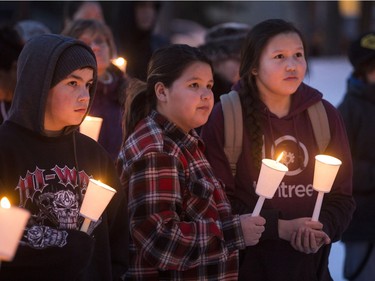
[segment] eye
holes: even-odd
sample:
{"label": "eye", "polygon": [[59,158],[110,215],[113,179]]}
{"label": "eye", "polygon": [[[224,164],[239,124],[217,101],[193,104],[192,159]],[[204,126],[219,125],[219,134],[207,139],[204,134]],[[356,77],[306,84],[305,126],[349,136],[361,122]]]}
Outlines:
{"label": "eye", "polygon": [[297,54],[296,52],[296,57],[304,57],[304,54],[302,52],[298,52]]}
{"label": "eye", "polygon": [[92,43],[96,44],[98,46],[104,46],[106,44],[106,40],[104,38],[98,37],[100,38],[96,38]]}
{"label": "eye", "polygon": [[77,81],[71,80],[73,81],[68,81],[68,83],[67,84],[71,86],[77,86],[77,84],[78,86]]}
{"label": "eye", "polygon": [[199,88],[199,84],[196,82],[189,85],[191,86],[189,87],[194,88]]}
{"label": "eye", "polygon": [[213,86],[213,84],[208,84],[207,87],[207,89],[212,90]]}
{"label": "eye", "polygon": [[284,58],[284,55],[283,54],[279,54],[274,57],[276,59],[280,59]]}
{"label": "eye", "polygon": [[92,88],[93,84],[94,83],[89,82],[91,83],[87,83],[86,86],[86,88],[89,90]]}

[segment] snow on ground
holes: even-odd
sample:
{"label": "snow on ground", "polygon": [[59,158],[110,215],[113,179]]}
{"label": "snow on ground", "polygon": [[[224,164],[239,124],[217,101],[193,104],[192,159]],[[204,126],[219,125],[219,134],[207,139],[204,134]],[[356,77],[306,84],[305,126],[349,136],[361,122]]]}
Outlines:
{"label": "snow on ground", "polygon": [[309,73],[307,74],[304,82],[309,85],[317,89],[323,93],[323,97],[334,105],[336,106],[340,103],[345,92],[347,79],[351,72],[352,68],[349,62],[346,58],[338,57],[327,57],[325,58],[319,58],[313,59],[309,61]]}

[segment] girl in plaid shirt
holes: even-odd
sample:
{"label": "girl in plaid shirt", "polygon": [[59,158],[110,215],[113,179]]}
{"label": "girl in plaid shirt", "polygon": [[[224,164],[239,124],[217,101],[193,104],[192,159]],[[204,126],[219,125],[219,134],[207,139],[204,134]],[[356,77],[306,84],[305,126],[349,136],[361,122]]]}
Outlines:
{"label": "girl in plaid shirt", "polygon": [[194,129],[204,124],[207,120],[213,106],[213,94],[211,89],[213,85],[212,67],[209,61],[198,49],[185,45],[171,45],[155,52],[149,63],[147,83],[136,81],[129,90],[125,107],[124,134],[124,142],[119,156],[118,167],[128,198],[128,207],[130,219],[130,267],[124,280],[238,280],[238,250],[258,243],[265,224],[264,218],[258,217],[232,215],[230,204],[225,194],[223,184],[215,177],[211,168],[203,153],[204,145]]}

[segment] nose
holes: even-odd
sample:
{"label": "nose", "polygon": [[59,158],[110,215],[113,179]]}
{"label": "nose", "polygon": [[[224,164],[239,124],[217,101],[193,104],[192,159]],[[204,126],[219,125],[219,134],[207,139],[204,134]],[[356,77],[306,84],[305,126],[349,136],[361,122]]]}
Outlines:
{"label": "nose", "polygon": [[287,63],[286,70],[289,71],[294,71],[296,68],[296,64],[292,58],[288,60]]}
{"label": "nose", "polygon": [[85,88],[81,90],[78,98],[80,100],[78,101],[85,102],[90,100],[90,93],[88,88]]}
{"label": "nose", "polygon": [[201,95],[201,100],[208,100],[213,98],[213,93],[211,89],[204,89]]}
{"label": "nose", "polygon": [[93,52],[100,50],[101,47],[98,45],[94,43],[90,44],[90,46]]}

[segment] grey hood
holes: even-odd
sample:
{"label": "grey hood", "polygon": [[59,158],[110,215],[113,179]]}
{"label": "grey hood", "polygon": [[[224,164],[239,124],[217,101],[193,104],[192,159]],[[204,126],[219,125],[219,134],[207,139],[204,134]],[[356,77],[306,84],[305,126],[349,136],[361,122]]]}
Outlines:
{"label": "grey hood", "polygon": [[[55,68],[58,60],[62,53],[68,48],[74,45],[82,46],[87,49],[96,62],[95,55],[89,46],[78,40],[60,35],[54,34],[47,34],[35,37],[26,43],[18,59],[17,74],[17,84],[14,95],[11,108],[9,114],[9,120],[37,133],[44,135],[44,119],[46,102],[51,86]],[[90,99],[89,110],[93,100],[97,82],[97,69],[94,69],[94,80],[93,85],[90,90]],[[66,134],[78,128],[79,124],[74,126],[69,126],[64,129],[63,134]]]}

